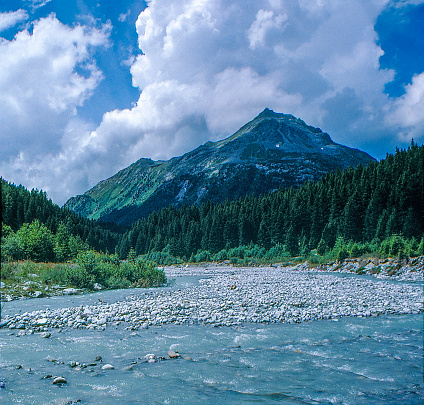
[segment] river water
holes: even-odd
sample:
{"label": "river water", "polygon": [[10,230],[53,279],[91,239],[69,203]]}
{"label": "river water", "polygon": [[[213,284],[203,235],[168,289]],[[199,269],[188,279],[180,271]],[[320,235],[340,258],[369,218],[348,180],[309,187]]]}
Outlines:
{"label": "river water", "polygon": [[[104,331],[64,329],[60,331],[52,330],[50,338],[43,338],[39,333],[19,336],[17,331],[0,329],[0,377],[3,387],[0,391],[0,402],[6,404],[75,404],[242,404],[246,403],[287,404],[424,404],[423,373],[423,313],[406,315],[387,315],[375,317],[347,317],[336,320],[311,321],[299,324],[246,324],[242,326],[216,327],[201,325],[177,325],[155,326],[131,332],[122,326],[110,326]],[[125,290],[70,297],[56,297],[7,303],[3,312],[9,314],[37,309],[89,304],[101,298],[111,301],[119,300],[135,291]],[[180,277],[172,288],[180,288],[196,284],[197,277]],[[67,384],[53,385],[49,375],[66,377]],[[177,359],[168,359],[170,349],[182,355]],[[146,362],[146,356],[153,353],[158,361]],[[103,370],[105,364],[112,364],[115,369]],[[102,356],[102,361],[94,361],[97,356]]]}

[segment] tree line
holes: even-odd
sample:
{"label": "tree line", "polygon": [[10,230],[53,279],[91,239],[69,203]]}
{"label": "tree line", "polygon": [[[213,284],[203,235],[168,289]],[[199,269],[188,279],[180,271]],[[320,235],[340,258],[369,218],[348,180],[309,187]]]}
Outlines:
{"label": "tree line", "polygon": [[53,203],[43,191],[31,190],[1,180],[2,236],[2,261],[28,259],[36,261],[64,262],[78,256],[80,252],[93,249],[99,252],[116,253],[120,259],[127,259],[132,249],[136,256],[145,255],[146,259],[165,263],[176,258],[185,261],[220,260],[251,255],[264,258],[306,255],[315,250],[321,255],[331,251],[342,257],[347,248],[351,254],[359,254],[377,248],[389,254],[408,241],[408,252],[418,253],[422,250],[424,202],[423,179],[424,146],[418,146],[413,142],[407,150],[398,150],[381,161],[326,174],[319,182],[310,182],[298,188],[280,189],[271,193],[218,203],[207,202],[199,206],[167,207],[136,222],[129,228],[84,218]]}
{"label": "tree line", "polygon": [[209,202],[198,206],[169,207],[156,212],[137,222],[124,234],[117,245],[116,251],[121,258],[125,258],[132,247],[138,255],[166,252],[173,256],[188,260],[200,252],[209,252],[213,254],[242,246],[256,245],[268,250],[276,246],[283,247],[291,256],[304,255],[315,249],[321,253],[332,250],[341,241],[360,244],[371,243],[378,246],[396,234],[410,241],[417,249],[423,237],[423,177],[424,147],[412,143],[407,150],[397,150],[383,160],[354,168],[328,173],[319,182],[310,182],[298,188],[281,189],[261,196],[250,196],[237,200],[214,204]]}
{"label": "tree line", "polygon": [[45,192],[34,189],[30,191],[21,185],[17,186],[2,179],[1,183],[2,261],[8,258],[17,260],[24,259],[29,259],[37,261],[65,261],[76,256],[81,250],[93,249],[97,251],[109,252],[113,253],[125,229],[114,224],[95,221],[84,218],[65,208],[61,208],[50,200]]}

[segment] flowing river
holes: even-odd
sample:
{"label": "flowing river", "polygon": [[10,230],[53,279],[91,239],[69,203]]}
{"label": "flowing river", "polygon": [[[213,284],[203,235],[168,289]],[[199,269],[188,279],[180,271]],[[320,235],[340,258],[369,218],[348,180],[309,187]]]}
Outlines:
{"label": "flowing river", "polygon": [[[209,323],[199,310],[195,322],[190,317],[196,307],[178,309],[188,318],[176,318],[168,323],[158,322],[155,318],[139,327],[128,328],[129,321],[108,322],[103,326],[92,329],[65,327],[47,329],[48,334],[30,330],[31,326],[13,329],[3,327],[0,332],[0,403],[43,404],[224,404],[261,403],[270,404],[422,404],[424,400],[423,377],[423,311],[416,311],[416,297],[411,300],[412,311],[398,314],[328,316],[324,319],[290,323],[273,323],[255,313],[249,314],[251,321],[225,325],[228,319],[228,308],[226,317]],[[2,314],[7,317],[38,310],[53,311],[60,308],[94,308],[105,303],[126,302],[135,303],[134,296],[142,296],[143,301],[152,296],[162,302],[166,295],[192,294],[215,277],[211,275],[177,276],[173,285],[162,289],[105,291],[87,295],[54,297],[10,302],[5,304]],[[402,288],[398,292],[402,297],[405,285],[413,287],[422,303],[422,283],[391,282],[376,285],[380,288]],[[342,282],[352,280],[361,288],[360,283],[378,283],[358,277],[339,277]],[[241,275],[235,271],[229,283],[241,290]],[[273,300],[264,298],[266,289],[257,298],[263,306]],[[62,384],[52,384],[54,376],[63,376],[67,382]],[[241,308],[237,313],[229,312],[229,317],[244,316]],[[324,285],[337,285],[333,278],[325,279]],[[235,291],[225,289],[225,300]],[[369,310],[376,311],[382,304],[378,303]],[[321,278],[313,278],[312,287]],[[346,295],[351,307],[355,303]],[[41,312],[34,317],[49,316]],[[270,313],[269,307],[265,306],[264,312]],[[178,358],[169,358],[177,352]]]}

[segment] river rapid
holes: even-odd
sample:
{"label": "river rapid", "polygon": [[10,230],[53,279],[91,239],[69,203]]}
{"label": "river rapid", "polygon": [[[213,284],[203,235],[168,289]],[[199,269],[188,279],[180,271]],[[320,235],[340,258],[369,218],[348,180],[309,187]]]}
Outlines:
{"label": "river rapid", "polygon": [[[161,289],[104,291],[93,294],[6,302],[3,311],[4,319],[0,333],[0,402],[30,404],[182,404],[261,403],[278,404],[421,404],[424,400],[423,377],[423,341],[422,282],[382,281],[367,276],[291,271],[273,268],[251,269],[169,269],[166,274],[175,280],[172,285]],[[66,383],[52,384],[57,376],[65,378]]]}

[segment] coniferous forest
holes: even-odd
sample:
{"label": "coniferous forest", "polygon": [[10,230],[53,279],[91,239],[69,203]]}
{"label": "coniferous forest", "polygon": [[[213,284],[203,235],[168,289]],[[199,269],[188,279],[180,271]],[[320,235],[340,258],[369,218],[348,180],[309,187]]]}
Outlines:
{"label": "coniferous forest", "polygon": [[[16,259],[30,259],[38,261],[64,261],[75,256],[79,251],[89,248],[99,251],[115,252],[115,248],[121,237],[124,228],[111,223],[103,223],[89,220],[78,215],[53,203],[44,191],[34,190],[29,191],[23,186],[16,186],[1,179],[2,244],[2,257],[9,255]],[[34,241],[31,251],[30,245],[23,249],[22,240]],[[35,244],[37,237],[41,242]]]}
{"label": "coniferous forest", "polygon": [[30,259],[36,261],[62,262],[74,258],[82,251],[93,249],[99,252],[116,253],[122,260],[131,255],[144,255],[160,264],[165,256],[184,261],[223,260],[235,256],[244,257],[248,248],[252,256],[273,259],[284,256],[307,256],[312,250],[321,255],[335,250],[338,259],[378,250],[385,254],[398,254],[407,241],[408,249],[402,251],[404,255],[423,254],[423,177],[424,147],[413,144],[406,150],[398,150],[381,161],[327,174],[318,182],[305,184],[298,188],[280,189],[268,194],[215,204],[205,203],[199,206],[168,207],[139,220],[130,229],[86,219],[51,202],[44,191],[26,189],[1,180],[2,230],[2,260]]}
{"label": "coniferous forest", "polygon": [[[130,230],[123,235],[117,247],[117,253],[124,258],[132,247],[138,255],[162,251],[185,260],[195,259],[197,254],[204,258],[229,258],[227,252],[241,246],[254,246],[265,251],[274,247],[290,256],[305,255],[315,248],[319,255],[338,247],[339,258],[362,254],[366,250],[384,249],[384,243],[393,245],[395,237],[411,241],[411,250],[417,252],[423,250],[423,178],[424,147],[413,144],[406,150],[396,150],[395,154],[387,156],[384,160],[355,168],[329,173],[318,182],[306,184],[297,189],[283,189],[261,196],[251,196],[235,201],[228,201],[218,204],[206,203],[200,206],[186,206],[178,209],[171,207],[156,212],[134,224]],[[348,244],[350,252],[346,252]]]}

